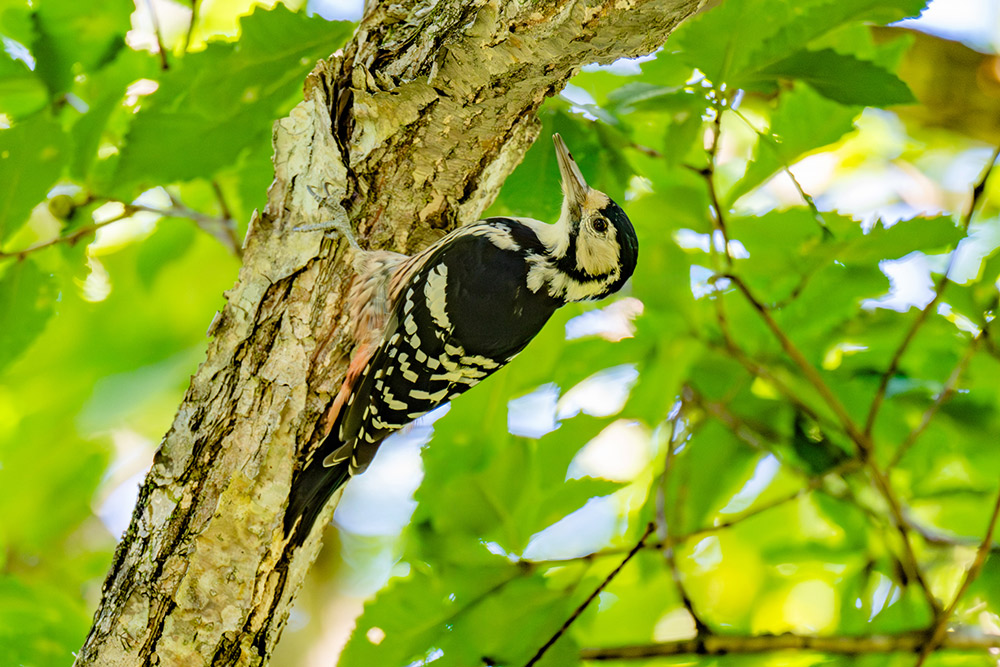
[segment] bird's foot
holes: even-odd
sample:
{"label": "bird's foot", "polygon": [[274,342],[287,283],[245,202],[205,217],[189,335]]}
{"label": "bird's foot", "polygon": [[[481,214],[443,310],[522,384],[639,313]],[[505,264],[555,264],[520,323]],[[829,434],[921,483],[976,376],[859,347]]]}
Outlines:
{"label": "bird's foot", "polygon": [[306,186],[307,191],[316,199],[322,209],[329,211],[333,217],[317,222],[295,226],[292,231],[303,232],[321,231],[328,232],[327,236],[341,235],[355,251],[363,251],[356,238],[345,210],[335,200],[333,195],[330,191],[330,183],[325,183],[324,188],[324,194],[320,193],[310,186]]}

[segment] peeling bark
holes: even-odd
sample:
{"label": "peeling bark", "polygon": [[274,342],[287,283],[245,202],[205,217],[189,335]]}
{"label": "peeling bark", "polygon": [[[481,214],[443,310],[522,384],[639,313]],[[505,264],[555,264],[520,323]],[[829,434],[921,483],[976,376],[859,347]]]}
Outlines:
{"label": "peeling bark", "polygon": [[[370,6],[348,48],[316,66],[305,82],[304,101],[274,125],[275,176],[264,212],[252,219],[239,280],[227,294],[227,305],[212,326],[207,358],[195,375],[142,488],[133,519],[115,555],[92,630],[78,656],[76,665],[266,665],[303,577],[321,545],[317,529],[302,544],[290,543],[282,533],[283,512],[298,459],[323,435],[323,417],[342,380],[348,357],[343,301],[351,276],[338,242],[318,232],[298,233],[291,228],[334,214],[348,217],[368,246],[414,252],[458,224],[477,220],[540,131],[535,112],[546,96],[557,92],[581,65],[649,53],[660,46],[678,22],[698,9],[699,0],[427,0]],[[340,210],[322,212],[305,186],[322,192],[326,184]],[[319,523],[330,519],[332,503]]]}

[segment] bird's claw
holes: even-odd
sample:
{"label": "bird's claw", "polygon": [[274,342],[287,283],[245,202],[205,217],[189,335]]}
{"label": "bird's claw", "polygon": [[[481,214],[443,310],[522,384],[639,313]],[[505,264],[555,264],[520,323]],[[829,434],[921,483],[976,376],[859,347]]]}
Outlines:
{"label": "bird's claw", "polygon": [[307,191],[317,201],[321,208],[328,210],[332,214],[332,218],[317,222],[304,224],[293,227],[293,231],[300,232],[309,232],[316,231],[333,232],[329,236],[339,235],[344,237],[354,250],[361,251],[362,250],[355,237],[345,210],[336,202],[334,194],[331,190],[331,184],[327,182],[323,186],[324,192],[320,193],[310,185],[305,186]]}

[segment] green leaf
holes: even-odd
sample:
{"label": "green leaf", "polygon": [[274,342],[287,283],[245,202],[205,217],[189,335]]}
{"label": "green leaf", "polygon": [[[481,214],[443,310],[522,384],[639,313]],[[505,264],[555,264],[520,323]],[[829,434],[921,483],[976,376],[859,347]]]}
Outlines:
{"label": "green leaf", "polygon": [[36,15],[38,37],[32,46],[37,62],[36,71],[53,95],[67,91],[72,84],[75,74],[74,65],[79,63],[85,71],[94,71],[112,60],[117,52],[125,47],[125,35],[131,28],[130,14],[136,9],[132,0],[109,0],[101,4],[98,12],[88,3],[71,0],[46,0],[38,4]]}
{"label": "green leaf", "polygon": [[32,260],[24,260],[8,264],[4,270],[0,269],[0,321],[11,324],[0,329],[0,370],[27,348],[43,329],[47,321],[52,314],[57,295],[53,275],[43,272]]}
{"label": "green leaf", "polygon": [[72,591],[51,582],[26,581],[17,575],[5,573],[0,576],[0,644],[4,650],[4,661],[11,665],[68,665],[72,663],[73,654],[85,637],[91,614]]}
{"label": "green leaf", "polygon": [[866,234],[862,232],[859,223],[844,217],[828,217],[828,224],[837,241],[824,248],[817,247],[817,253],[825,253],[827,249],[834,252],[838,261],[859,265],[873,263],[888,259],[897,259],[916,251],[932,254],[954,247],[965,235],[950,217],[940,216],[931,218],[919,217],[898,222],[887,228],[882,220]]}
{"label": "green leaf", "polygon": [[442,649],[449,664],[463,664],[459,658],[466,657],[466,664],[472,664],[484,654],[469,655],[470,646],[458,637],[464,617],[490,597],[503,591],[521,572],[513,565],[496,558],[494,566],[437,572],[416,567],[407,578],[395,580],[372,601],[367,604],[341,657],[341,662],[345,667],[366,665],[405,665],[412,660],[428,656]]}
{"label": "green leaf", "polygon": [[23,353],[40,334],[53,313],[57,295],[53,276],[42,271],[33,261],[25,260],[8,264],[5,271],[0,267],[0,322],[6,323],[0,329],[0,371]]}
{"label": "green leaf", "polygon": [[[73,124],[69,133],[74,145],[73,159],[70,166],[70,172],[74,178],[94,183],[95,179],[91,173],[91,168],[98,156],[98,150],[102,142],[107,140],[108,134],[115,134],[112,120],[117,112],[129,121],[135,116],[122,103],[129,85],[142,78],[155,78],[158,66],[155,58],[147,52],[125,49],[119,53],[117,58],[100,71],[88,77],[76,91],[87,103],[87,110]],[[120,143],[120,136],[114,136],[115,144]]]}
{"label": "green leaf", "polygon": [[717,7],[684,22],[671,37],[667,47],[679,48],[682,56],[688,63],[702,71],[715,84],[739,85],[748,76],[803,49],[812,41],[844,25],[857,22],[888,23],[919,14],[926,2],[921,0],[728,0]]}
{"label": "green leaf", "polygon": [[241,36],[238,42],[213,42],[203,51],[188,55],[162,77],[159,88],[144,105],[128,134],[119,165],[119,179],[128,184],[182,180],[210,176],[237,163],[245,151],[269,146],[272,120],[289,107],[300,94],[302,80],[317,60],[337,49],[351,33],[353,26],[346,22],[331,22],[294,13],[279,4],[269,11],[258,9],[241,20]]}
{"label": "green leaf", "polygon": [[37,116],[15,125],[9,129],[0,131],[0,247],[27,219],[32,209],[45,199],[49,189],[61,174],[66,150],[66,138],[59,124],[41,116]]}
{"label": "green leaf", "polygon": [[27,66],[24,62],[12,59],[6,52],[0,51],[0,113],[8,115],[12,118],[16,119],[29,115],[44,106],[48,99],[48,92],[43,82]]}
{"label": "green leaf", "polygon": [[908,104],[916,101],[908,86],[894,74],[868,61],[841,54],[829,49],[815,51],[802,51],[757,71],[751,79],[744,79],[748,87],[753,87],[752,82],[757,81],[769,83],[781,78],[796,79],[807,83],[818,92],[829,99],[845,105],[859,105],[884,107],[899,104]]}
{"label": "green leaf", "polygon": [[782,168],[789,167],[807,154],[837,141],[853,129],[855,119],[860,112],[860,107],[843,105],[825,98],[806,85],[797,85],[793,91],[784,93],[780,96],[777,107],[771,117],[770,132],[771,136],[761,135],[755,160],[750,163],[744,176],[728,195],[730,203],[767,180]]}

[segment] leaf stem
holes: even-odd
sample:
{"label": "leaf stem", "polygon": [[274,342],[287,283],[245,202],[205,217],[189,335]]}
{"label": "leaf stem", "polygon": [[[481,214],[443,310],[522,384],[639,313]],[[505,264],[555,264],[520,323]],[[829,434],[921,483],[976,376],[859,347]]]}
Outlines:
{"label": "leaf stem", "polygon": [[[847,655],[860,655],[882,653],[908,653],[919,649],[927,639],[923,632],[906,632],[894,635],[850,636],[805,636],[789,634],[744,636],[716,635],[685,640],[642,645],[594,648],[585,648],[580,651],[580,659],[590,661],[627,660],[640,660],[668,656],[693,655],[756,654],[779,651],[814,651],[824,653]],[[1000,648],[1000,636],[974,634],[950,634],[943,637],[938,648],[962,651],[995,649]]]}

